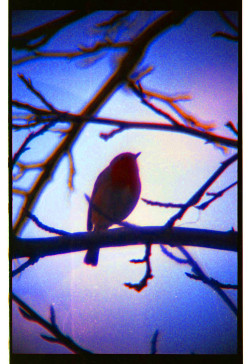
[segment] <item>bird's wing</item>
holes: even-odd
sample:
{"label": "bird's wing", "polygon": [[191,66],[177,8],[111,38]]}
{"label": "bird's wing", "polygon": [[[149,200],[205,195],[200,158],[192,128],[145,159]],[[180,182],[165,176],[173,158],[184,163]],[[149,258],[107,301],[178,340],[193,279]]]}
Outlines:
{"label": "bird's wing", "polygon": [[[92,202],[95,195],[97,191],[103,183],[108,177],[107,178],[108,171],[108,167],[101,172],[97,178],[93,188],[93,191],[91,196],[90,203],[91,203]],[[88,212],[87,223],[87,231],[91,231],[93,229],[92,216],[92,209],[91,204],[89,206]]]}

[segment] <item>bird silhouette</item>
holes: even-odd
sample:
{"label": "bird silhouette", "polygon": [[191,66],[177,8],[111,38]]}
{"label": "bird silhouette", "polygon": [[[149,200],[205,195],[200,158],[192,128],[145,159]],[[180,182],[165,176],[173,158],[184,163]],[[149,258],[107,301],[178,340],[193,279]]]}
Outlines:
{"label": "bird silhouette", "polygon": [[[132,211],[138,202],[141,190],[141,185],[137,160],[138,156],[142,153],[135,154],[128,152],[117,155],[104,170],[98,176],[94,185],[91,197],[88,211],[87,226],[87,231],[99,231],[108,229],[112,225],[123,221]],[[99,249],[93,247],[88,250],[83,261],[87,264],[94,266],[98,264]]]}

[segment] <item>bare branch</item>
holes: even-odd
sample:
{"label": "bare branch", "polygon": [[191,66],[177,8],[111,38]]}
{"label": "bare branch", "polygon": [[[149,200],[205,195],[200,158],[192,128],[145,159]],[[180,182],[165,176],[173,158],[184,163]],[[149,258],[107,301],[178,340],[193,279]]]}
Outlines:
{"label": "bare branch", "polygon": [[224,195],[224,193],[236,185],[238,182],[236,181],[224,189],[216,193],[213,193],[207,192],[207,195],[213,196],[213,198],[208,201],[201,204],[202,205],[195,206],[197,209],[204,210],[213,202]]}
{"label": "bare branch", "polygon": [[165,203],[157,202],[158,201],[153,201],[143,198],[140,199],[145,202],[147,204],[153,206],[157,206],[167,208],[183,208],[184,206],[184,204]]}
{"label": "bare branch", "polygon": [[[43,338],[48,341],[58,343],[66,347],[73,352],[80,355],[87,356],[93,353],[81,347],[72,340],[69,336],[65,336],[59,329],[55,322],[55,316],[51,317],[51,323],[47,321],[43,318],[35,311],[17,296],[12,292],[12,299],[21,307],[20,311],[24,318],[35,322],[41,326],[54,335],[55,337],[51,338],[45,335],[42,335]],[[51,311],[54,310],[51,305]]]}
{"label": "bare branch", "polygon": [[223,20],[234,30],[237,32],[238,32],[238,28],[231,20],[226,14],[224,11],[218,11],[218,13]]}
{"label": "bare branch", "polygon": [[20,195],[26,197],[28,195],[28,191],[16,188],[13,188],[12,191],[13,195],[14,194]]}
{"label": "bare branch", "polygon": [[237,251],[238,243],[238,233],[231,230],[227,232],[217,231],[202,229],[197,229],[178,227],[174,227],[171,229],[167,229],[163,226],[146,226],[148,227],[126,228],[116,228],[103,231],[86,232],[82,232],[67,234],[62,236],[41,238],[21,238],[13,236],[10,245],[11,251],[10,255],[12,259],[27,257],[42,257],[81,251],[96,247],[100,248],[130,246],[144,244],[148,244],[148,240],[152,244],[157,244],[161,243],[173,246],[192,246],[230,251]]}
{"label": "bare branch", "polygon": [[148,100],[144,96],[142,88],[139,82],[137,87],[134,82],[132,80],[128,80],[128,85],[141,100],[141,102],[147,106],[152,110],[158,114],[158,115],[162,116],[176,126],[180,126],[180,124],[177,119],[176,119],[170,114],[157,107],[154,105]]}
{"label": "bare branch", "polygon": [[99,28],[107,27],[111,27],[115,25],[125,18],[126,17],[132,12],[130,11],[122,11],[118,13],[114,15],[114,16],[107,20],[102,22],[103,23],[96,24],[96,27]]}
{"label": "bare branch", "polygon": [[[120,120],[109,118],[103,118],[90,116],[86,115],[86,116],[70,113],[56,109],[56,116],[49,111],[45,109],[39,109],[27,104],[19,102],[15,100],[13,102],[15,106],[20,107],[31,110],[41,118],[40,122],[51,122],[56,118],[62,122],[66,122],[79,123],[86,122],[98,124],[102,124],[113,125],[118,126],[118,129],[114,130],[109,133],[101,133],[100,136],[107,140],[111,137],[120,132],[131,129],[138,129],[155,130],[175,132],[183,133],[192,136],[201,138],[207,141],[210,141],[214,143],[219,143],[226,146],[234,148],[238,148],[238,141],[234,139],[223,137],[210,132],[205,132],[191,127],[187,127],[183,125],[174,126],[172,125],[160,123],[144,122],[135,122]],[[43,119],[45,117],[50,119]]]}
{"label": "bare branch", "polygon": [[[238,289],[238,285],[229,284],[225,284],[218,281],[212,278],[208,278],[213,286],[217,286],[218,288],[225,289]],[[202,277],[198,276],[195,274],[191,274],[186,272],[185,274],[190,278],[196,280],[201,281],[207,284],[207,279],[205,279]]]}
{"label": "bare branch", "polygon": [[220,37],[231,40],[236,41],[240,40],[239,39],[239,37],[225,32],[220,31],[213,33],[213,35],[211,36],[216,37]]}
{"label": "bare branch", "polygon": [[173,227],[176,221],[182,218],[186,211],[191,207],[197,204],[200,200],[206,191],[217,179],[228,167],[238,159],[238,155],[236,154],[231,157],[225,161],[221,163],[221,165],[206,182],[186,203],[180,210],[179,212],[169,219],[165,226],[169,228]]}
{"label": "bare branch", "polygon": [[235,126],[231,121],[228,122],[224,125],[229,128],[237,137],[238,135],[238,131]]}
{"label": "bare branch", "polygon": [[[160,100],[165,102],[182,118],[186,125],[190,126],[195,127],[199,130],[210,131],[214,129],[216,125],[210,122],[207,124],[203,123],[191,114],[186,112],[183,107],[180,107],[177,103],[177,101],[186,101],[191,100],[191,95],[181,95],[171,96],[142,88],[141,83],[138,88],[134,82],[130,85],[140,98],[140,92],[145,100],[145,96],[152,97]],[[179,125],[180,123],[175,119],[171,120],[174,124]],[[169,113],[166,113],[166,118],[168,118]]]}
{"label": "bare branch", "polygon": [[56,234],[61,236],[70,234],[70,233],[63,230],[60,230],[49,226],[42,223],[35,215],[28,211],[27,210],[26,214],[37,226],[43,230],[51,233]]}
{"label": "bare branch", "polygon": [[52,104],[48,102],[40,92],[34,88],[30,79],[25,78],[23,74],[18,74],[18,77],[23,81],[27,88],[37,96],[44,104],[47,108],[53,112],[55,109]]}
{"label": "bare branch", "polygon": [[[36,27],[24,33],[12,36],[12,46],[17,49],[26,49],[31,50],[40,47],[46,43],[61,29],[73,22],[78,20],[89,13],[91,12],[87,8],[83,11],[76,10],[78,11],[73,11],[59,18],[42,25]],[[35,40],[38,40],[32,44],[30,43]]]}
{"label": "bare branch", "polygon": [[23,271],[31,265],[34,265],[37,261],[38,263],[39,258],[38,258],[34,256],[34,257],[29,258],[28,261],[19,266],[18,268],[12,271],[12,277],[16,277],[15,276]]}
{"label": "bare branch", "polygon": [[69,187],[70,191],[73,191],[74,190],[73,183],[73,177],[75,173],[75,169],[72,155],[71,151],[68,151],[67,153],[69,161],[69,170],[68,185],[68,189]]}
{"label": "bare branch", "polygon": [[117,134],[122,132],[125,128],[121,127],[120,127],[116,129],[113,129],[111,132],[107,133],[101,133],[99,134],[100,138],[101,138],[106,141],[111,138]]}
{"label": "bare branch", "polygon": [[93,55],[98,52],[107,49],[105,48],[125,49],[129,48],[130,44],[129,42],[112,42],[107,39],[103,42],[97,42],[94,46],[90,47],[86,47],[81,45],[78,46],[78,50],[76,51],[35,51],[31,54],[17,58],[12,62],[13,66],[16,66],[26,62],[34,60],[38,58],[59,58],[63,59],[64,58],[69,60],[81,57],[85,58]]}
{"label": "bare branch", "polygon": [[167,250],[167,246],[166,248],[165,246],[161,244],[160,246],[163,253],[171,259],[180,264],[187,264],[190,262],[186,259],[180,258],[176,256]]}
{"label": "bare branch", "polygon": [[53,127],[54,122],[50,123],[49,123],[41,127],[38,131],[34,132],[32,132],[27,136],[18,150],[14,155],[12,161],[12,168],[13,168],[19,158],[24,152],[28,150],[27,146],[30,142],[30,141],[46,132],[52,125]]}
{"label": "bare branch", "polygon": [[146,244],[146,249],[144,258],[142,259],[134,260],[134,259],[129,262],[137,264],[140,263],[146,263],[146,271],[144,277],[137,283],[124,283],[124,286],[128,287],[129,289],[133,289],[138,292],[141,292],[148,284],[148,280],[153,278],[155,276],[153,276],[150,262],[151,250],[151,244],[149,243]]}
{"label": "bare branch", "polygon": [[[234,35],[226,32],[220,31],[216,32],[211,36],[216,37],[223,37],[223,38],[235,41],[238,41],[239,39],[238,35]],[[224,11],[218,11],[218,13],[223,20],[238,34],[238,26],[232,22],[230,18],[228,17]]]}
{"label": "bare branch", "polygon": [[157,349],[156,346],[159,334],[159,330],[156,330],[153,335],[153,336],[151,340],[151,350],[150,354],[155,354],[157,353]]}
{"label": "bare branch", "polygon": [[196,276],[200,277],[202,281],[212,288],[212,289],[216,291],[216,292],[228,306],[237,317],[237,308],[231,300],[222,289],[218,286],[217,281],[213,280],[212,280],[208,277],[207,277],[198,264],[192,257],[184,247],[180,246],[178,248],[183,254],[187,259],[192,267],[192,270],[195,272]]}

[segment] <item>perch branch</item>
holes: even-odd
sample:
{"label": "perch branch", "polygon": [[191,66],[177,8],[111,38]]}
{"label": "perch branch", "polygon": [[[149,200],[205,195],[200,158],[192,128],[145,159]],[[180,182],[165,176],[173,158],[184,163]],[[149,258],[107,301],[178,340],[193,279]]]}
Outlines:
{"label": "perch branch", "polygon": [[238,233],[231,230],[227,232],[209,230],[178,227],[174,227],[171,229],[167,229],[163,226],[147,226],[149,227],[127,228],[118,228],[110,229],[105,231],[83,232],[67,234],[63,236],[57,236],[41,238],[26,238],[12,237],[10,246],[12,259],[27,257],[42,257],[81,251],[86,250],[94,246],[99,248],[112,247],[118,247],[142,244],[147,244],[149,240],[151,244],[157,244],[161,243],[173,246],[192,246],[230,251],[237,251],[238,243]]}

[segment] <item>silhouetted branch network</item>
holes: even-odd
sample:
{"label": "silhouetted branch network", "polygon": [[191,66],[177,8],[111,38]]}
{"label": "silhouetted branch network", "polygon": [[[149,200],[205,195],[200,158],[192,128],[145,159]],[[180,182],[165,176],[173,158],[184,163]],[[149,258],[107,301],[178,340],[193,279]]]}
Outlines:
{"label": "silhouetted branch network", "polygon": [[[45,109],[16,100],[12,102],[14,108],[23,109],[27,113],[16,118],[25,122],[13,124],[13,128],[17,130],[36,127],[42,125],[40,129],[30,133],[13,157],[13,165],[19,166],[19,174],[15,177],[21,178],[28,169],[40,168],[39,174],[30,190],[13,189],[13,191],[24,198],[13,230],[15,235],[19,234],[28,216],[43,230],[60,235],[59,237],[32,239],[13,237],[11,244],[12,258],[29,257],[28,261],[12,272],[14,276],[36,262],[42,257],[84,250],[94,245],[102,248],[141,244],[146,244],[145,257],[141,260],[133,260],[132,263],[146,263],[145,275],[139,283],[124,283],[128,287],[140,291],[147,286],[147,281],[153,277],[150,262],[151,244],[163,243],[178,247],[186,259],[178,258],[162,246],[162,249],[168,257],[181,264],[189,264],[195,274],[186,273],[188,277],[204,282],[215,290],[232,310],[236,314],[236,307],[222,290],[234,286],[222,284],[211,278],[207,277],[188,252],[180,245],[194,246],[237,251],[237,233],[233,231],[223,232],[173,227],[177,220],[182,218],[186,211],[197,204],[214,181],[238,158],[236,154],[223,163],[199,190],[184,204],[163,203],[142,199],[145,203],[162,207],[179,208],[179,212],[170,218],[165,226],[139,227],[125,222],[121,224],[122,228],[99,232],[77,233],[70,234],[62,230],[56,229],[42,223],[30,212],[58,166],[63,156],[68,155],[69,161],[69,188],[73,188],[74,165],[71,150],[77,137],[83,132],[87,123],[94,123],[112,125],[117,128],[107,133],[99,134],[105,141],[121,132],[132,129],[140,129],[166,131],[182,133],[200,138],[206,141],[234,148],[238,147],[238,140],[220,136],[212,132],[214,123],[205,124],[179,106],[178,101],[191,100],[189,95],[171,96],[145,89],[140,80],[152,70],[152,66],[139,72],[135,69],[143,57],[148,46],[160,33],[180,24],[189,16],[190,12],[171,11],[162,15],[130,41],[116,42],[111,39],[109,30],[118,26],[130,15],[128,10],[116,14],[105,22],[97,24],[96,28],[103,28],[106,33],[104,41],[99,41],[91,47],[80,46],[76,52],[62,52],[38,51],[34,49],[42,46],[66,25],[81,18],[84,14],[76,10],[62,18],[13,38],[13,46],[19,49],[23,48],[34,52],[25,58],[14,61],[14,65],[40,57],[52,57],[71,58],[94,54],[98,51],[113,48],[122,48],[126,53],[120,58],[116,69],[96,94],[78,114],[66,112],[58,109],[37,90],[29,79],[20,74],[19,77],[25,85],[44,105]],[[145,106],[164,118],[168,123],[136,122],[97,117],[98,111],[121,85],[129,87]],[[70,127],[62,133],[62,137],[54,150],[42,163],[26,164],[18,162],[21,156],[28,148],[29,143],[35,138],[52,129],[56,122],[65,122]],[[236,184],[237,182],[214,194],[212,199],[196,207],[204,209]],[[171,114],[153,103],[151,99],[161,100],[173,109],[182,122]],[[230,120],[226,125],[236,136],[239,135],[236,128]],[[224,36],[235,40],[236,36],[217,31],[213,36]],[[237,28],[224,13],[219,13],[236,32]],[[51,325],[56,327],[54,314],[51,310]],[[57,339],[46,337],[49,342],[57,341]],[[158,334],[155,333],[155,347]],[[156,350],[152,343],[152,351]]]}
{"label": "silhouetted branch network", "polygon": [[222,145],[234,148],[238,148],[238,140],[221,136],[214,133],[201,130],[196,128],[183,125],[175,125],[152,122],[139,122],[127,121],[109,118],[105,118],[89,116],[83,116],[78,114],[70,113],[56,109],[55,114],[45,109],[40,109],[28,104],[13,100],[12,103],[15,107],[28,110],[34,113],[33,117],[37,121],[32,124],[14,124],[13,129],[21,129],[36,126],[42,123],[50,123],[56,119],[61,122],[71,122],[77,124],[84,122],[99,124],[114,125],[119,128],[107,133],[100,133],[100,135],[103,139],[107,140],[120,132],[132,129],[141,129],[152,130],[167,131],[181,133],[204,139],[205,140],[214,143],[218,143]]}
{"label": "silhouetted branch network", "polygon": [[[15,223],[13,228],[14,234],[18,234],[23,227],[26,220],[25,210],[32,211],[33,207],[40,195],[43,189],[51,178],[63,156],[71,149],[74,142],[79,135],[85,129],[86,123],[84,117],[88,120],[95,115],[116,90],[123,84],[124,84],[143,57],[145,51],[150,43],[154,40],[156,36],[172,27],[180,24],[189,16],[190,12],[186,11],[171,11],[163,14],[150,24],[138,35],[131,41],[128,50],[120,59],[116,69],[90,101],[82,109],[76,116],[82,120],[77,123],[71,123],[70,129],[62,138],[52,153],[47,158],[43,168],[35,180],[31,189],[27,194],[22,194],[24,199]],[[36,112],[38,108],[30,107],[31,106],[14,100],[13,105],[17,107],[24,106],[32,112]],[[38,110],[39,115],[55,116],[51,110]],[[68,119],[66,121],[72,121]]]}
{"label": "silhouetted branch network", "polygon": [[52,305],[50,307],[50,322],[41,317],[41,316],[23,301],[19,297],[12,293],[12,299],[20,306],[19,310],[23,317],[28,320],[37,323],[51,333],[54,336],[48,336],[43,334],[39,335],[45,340],[51,343],[55,343],[60,344],[64,346],[74,353],[86,357],[94,353],[85,349],[84,349],[77,344],[68,336],[64,335],[58,327],[56,321],[56,317],[54,309]]}

